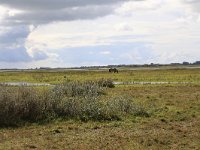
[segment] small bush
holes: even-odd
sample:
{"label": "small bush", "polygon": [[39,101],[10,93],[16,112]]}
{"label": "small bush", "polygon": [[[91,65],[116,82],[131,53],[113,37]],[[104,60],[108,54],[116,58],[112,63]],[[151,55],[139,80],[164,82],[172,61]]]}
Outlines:
{"label": "small bush", "polygon": [[60,100],[60,97],[70,97],[83,96],[81,97],[87,96],[96,97],[102,94],[103,94],[103,90],[102,86],[98,86],[100,85],[96,82],[90,81],[82,82],[84,83],[77,81],[65,81],[65,82],[61,84],[56,86],[53,90],[53,94],[54,92],[56,97],[57,95]]}
{"label": "small bush", "polygon": [[101,79],[97,81],[97,84],[100,86],[110,88],[114,88],[115,87],[114,82],[110,79]]}
{"label": "small bush", "polygon": [[21,88],[9,88],[3,87],[5,88],[0,88],[0,126],[16,125],[20,122],[24,121],[33,122],[41,120],[46,118],[46,111],[47,105],[48,103],[46,98],[41,98],[45,95],[40,95],[37,91],[31,88],[19,87]]}
{"label": "small bush", "polygon": [[135,104],[129,97],[125,97],[121,96],[122,97],[117,97],[112,99],[107,102],[107,106],[110,111],[112,111],[113,114],[119,114],[117,115],[122,116],[128,114],[136,116],[145,117],[149,117],[150,115],[145,109],[145,108],[138,104]]}

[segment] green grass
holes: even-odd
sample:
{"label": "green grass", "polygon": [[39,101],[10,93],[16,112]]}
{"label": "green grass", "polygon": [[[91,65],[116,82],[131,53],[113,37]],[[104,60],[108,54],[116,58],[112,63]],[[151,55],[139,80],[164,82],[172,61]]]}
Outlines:
{"label": "green grass", "polygon": [[[120,85],[113,88],[107,88],[104,94],[100,95],[101,100],[109,101],[118,98],[118,101],[113,103],[118,103],[119,108],[123,110],[130,103],[129,99],[130,97],[132,103],[142,107],[150,115],[147,117],[140,115],[128,114],[124,113],[120,114],[120,120],[94,120],[90,119],[86,121],[71,118],[69,119],[58,118],[48,123],[42,124],[37,122],[16,128],[0,128],[0,149],[86,149],[134,149],[138,150],[145,149],[179,149],[187,150],[200,149],[200,91],[199,78],[200,69],[174,69],[172,70],[142,70],[132,71],[126,70],[122,71],[118,74],[110,74],[104,71],[89,71],[45,72],[40,73],[47,77],[48,79],[47,83],[59,83],[58,79],[63,77],[64,75],[71,80],[80,80],[78,81],[93,80],[102,78],[111,78],[117,81],[158,81],[193,82],[196,84],[184,85]],[[14,77],[16,80],[21,74],[22,80],[26,78],[28,82],[38,82],[38,78],[32,79],[33,75],[40,76],[39,72],[14,72],[12,73],[1,73],[1,80],[13,81]],[[120,104],[120,97],[125,99],[123,105]],[[54,77],[56,81],[50,81]],[[2,74],[6,74],[3,79]],[[42,88],[38,88],[39,91],[43,89]],[[49,90],[45,88],[44,90]]]}
{"label": "green grass", "polygon": [[118,74],[110,73],[107,71],[100,71],[102,70],[96,71],[62,71],[58,72],[50,71],[33,71],[25,72],[27,71],[17,72],[0,72],[0,82],[21,82],[19,81],[38,83],[49,83],[56,84],[61,82],[67,78],[67,79],[75,81],[96,80],[103,78],[107,79],[111,79],[114,81],[123,81],[127,82],[134,81],[141,81],[170,82],[193,82],[199,84],[200,82],[200,69],[169,69],[165,70],[161,69],[162,70],[121,70]]}

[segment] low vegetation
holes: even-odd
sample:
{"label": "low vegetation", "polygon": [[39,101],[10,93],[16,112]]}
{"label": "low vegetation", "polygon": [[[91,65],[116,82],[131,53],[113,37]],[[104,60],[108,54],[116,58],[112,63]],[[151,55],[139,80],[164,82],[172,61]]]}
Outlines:
{"label": "low vegetation", "polygon": [[68,70],[64,71],[58,70],[60,71],[54,70],[50,71],[40,70],[42,71],[34,70],[30,71],[8,72],[0,72],[0,82],[22,82],[43,83],[58,84],[66,80],[67,79],[69,79],[73,81],[100,80],[101,78],[108,79],[112,79],[113,81],[120,82],[120,81],[125,82],[131,82],[135,81],[142,82],[191,82],[196,84],[200,84],[200,69],[183,69],[185,68],[179,69],[161,69],[156,69],[143,70],[139,69],[137,70],[133,70],[123,69],[124,70],[119,69],[119,73],[109,73],[108,70],[98,70],[100,71],[93,70],[89,71],[85,70],[78,71],[74,70]]}
{"label": "low vegetation", "polygon": [[[84,149],[137,149],[135,150],[150,149],[178,149],[184,150],[195,149],[200,149],[200,69],[177,69],[145,70],[126,70],[126,68],[117,74],[109,74],[108,72],[99,70],[93,71],[34,72],[8,72],[0,73],[0,81],[19,81],[52,83],[54,86],[44,87],[16,87],[0,86],[0,149]],[[152,85],[148,84],[142,85],[113,85],[113,81],[157,81],[192,82],[189,84],[164,84]]]}
{"label": "low vegetation", "polygon": [[102,79],[98,81],[88,81],[82,82],[66,81],[61,84],[56,86],[52,89],[41,90],[33,88],[27,87],[0,87],[0,125],[3,126],[14,126],[26,123],[27,122],[32,122],[47,121],[58,118],[69,119],[76,119],[84,121],[95,120],[101,121],[104,120],[120,120],[122,116],[126,114],[138,116],[150,116],[141,106],[134,104],[132,100],[121,97],[110,98],[106,100],[101,97],[101,95],[106,95],[105,90],[109,87],[113,87],[111,80],[104,80]]}

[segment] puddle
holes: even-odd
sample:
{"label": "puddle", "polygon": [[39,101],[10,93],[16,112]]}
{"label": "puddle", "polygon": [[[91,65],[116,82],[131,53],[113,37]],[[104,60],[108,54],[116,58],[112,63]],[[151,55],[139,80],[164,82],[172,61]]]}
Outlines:
{"label": "puddle", "polygon": [[190,82],[114,82],[115,85],[132,85],[136,84],[143,85],[149,84],[153,85],[162,84],[193,84]]}
{"label": "puddle", "polygon": [[[142,85],[152,85],[167,84],[192,84],[192,82],[114,82],[115,85],[137,85],[135,84]],[[21,82],[0,82],[0,86],[56,86],[52,84],[42,83],[37,83]]]}
{"label": "puddle", "polygon": [[4,82],[0,83],[1,86],[53,86],[53,85],[45,83],[36,83],[22,82]]}

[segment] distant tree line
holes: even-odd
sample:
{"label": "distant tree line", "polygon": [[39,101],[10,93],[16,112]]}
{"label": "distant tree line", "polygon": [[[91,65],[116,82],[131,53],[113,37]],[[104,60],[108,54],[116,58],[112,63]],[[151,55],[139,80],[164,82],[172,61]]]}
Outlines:
{"label": "distant tree line", "polygon": [[92,69],[107,68],[116,68],[127,67],[131,67],[129,68],[134,67],[155,67],[164,66],[168,66],[183,65],[200,65],[200,61],[197,61],[193,63],[187,62],[185,61],[181,63],[177,63],[163,64],[156,63],[144,64],[123,64],[115,65],[99,66],[88,66],[74,67],[69,69]]}
{"label": "distant tree line", "polygon": [[[102,69],[106,68],[104,69],[113,68],[117,68],[130,67],[128,68],[137,67],[152,67],[167,66],[173,66],[180,65],[178,66],[184,65],[182,66],[187,65],[200,65],[200,61],[196,61],[192,63],[185,61],[181,63],[177,63],[163,64],[156,63],[144,64],[124,64],[114,65],[98,66],[86,66],[76,67],[66,68],[68,67],[64,68],[59,68],[43,67],[35,68],[37,70],[43,70],[58,69],[60,70],[65,69]],[[3,68],[5,69],[0,69],[1,70],[18,70],[23,71],[23,69],[16,69],[18,68],[9,69]],[[31,68],[31,70],[34,69],[34,68]]]}

